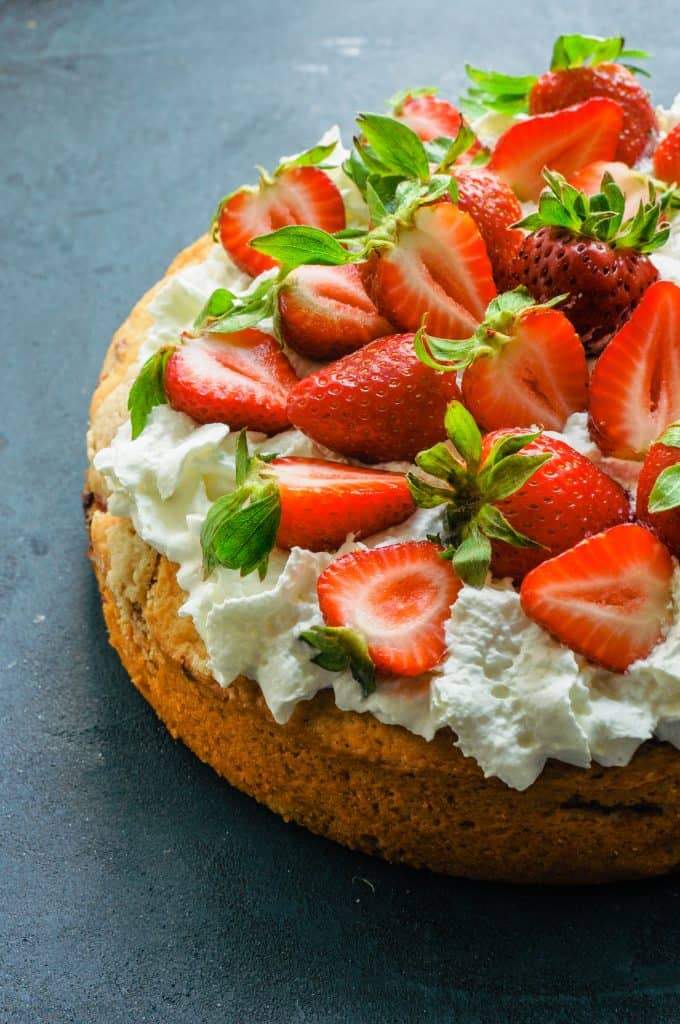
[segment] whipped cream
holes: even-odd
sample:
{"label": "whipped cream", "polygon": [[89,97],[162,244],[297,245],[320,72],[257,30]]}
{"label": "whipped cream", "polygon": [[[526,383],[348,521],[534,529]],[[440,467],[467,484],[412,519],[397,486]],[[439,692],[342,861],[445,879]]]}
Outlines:
{"label": "whipped cream", "polygon": [[[518,595],[508,581],[493,582],[480,589],[462,587],[446,627],[448,656],[433,672],[417,680],[381,680],[375,693],[366,699],[349,672],[331,673],[312,663],[314,651],[298,638],[302,631],[323,622],[316,595],[316,579],[335,557],[350,550],[427,537],[439,528],[441,510],[419,510],[404,523],[357,544],[350,536],[337,554],[273,550],[265,580],[218,567],[207,580],[202,578],[200,529],[212,501],[235,486],[235,435],[223,424],[196,425],[192,419],[166,406],[155,407],[142,434],[132,441],[129,421],[122,425],[109,447],[99,452],[94,463],[108,484],[110,513],[130,518],[140,537],[179,566],[177,581],[187,597],[179,613],[191,618],[207,649],[211,673],[223,687],[241,673],[256,680],[275,719],[284,724],[300,701],[309,700],[321,689],[332,688],[339,709],[371,713],[385,724],[398,724],[430,741],[440,728],[450,727],[462,752],[475,759],[487,776],[496,776],[515,789],[524,790],[538,777],[548,757],[586,768],[593,760],[604,766],[627,764],[640,744],[654,735],[680,748],[680,569],[674,576],[672,623],[666,636],[647,657],[621,675],[591,665],[523,615]],[[252,283],[233,266],[220,245],[215,245],[204,260],[182,269],[167,281],[149,306],[153,321],[140,352],[140,364],[163,344],[173,343],[189,327],[215,287],[245,291]],[[572,415],[560,436],[633,491],[640,464],[604,458],[588,436],[586,413]],[[249,433],[250,450],[346,461],[292,429],[273,437]],[[680,226],[656,257],[661,275],[680,281]],[[354,189],[339,167],[344,152],[337,146],[333,176],[347,198]],[[365,214],[354,196],[354,223],[365,223]],[[311,364],[297,358],[294,363],[300,376],[310,372]]]}

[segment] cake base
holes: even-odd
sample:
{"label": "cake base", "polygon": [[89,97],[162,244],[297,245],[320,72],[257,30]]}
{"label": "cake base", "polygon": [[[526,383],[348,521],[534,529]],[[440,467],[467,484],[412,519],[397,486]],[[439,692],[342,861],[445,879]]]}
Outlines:
{"label": "cake base", "polygon": [[[520,794],[496,779],[485,779],[477,764],[454,747],[451,730],[442,730],[430,743],[400,727],[381,724],[371,715],[339,711],[330,689],[299,705],[285,726],[275,723],[255,682],[242,677],[223,689],[209,675],[206,650],[191,621],[176,614],[185,597],[176,582],[175,567],[138,538],[130,522],[107,514],[105,489],[98,473],[89,468],[85,502],[91,541],[91,551],[110,639],[134,683],[171,732],[228,781],[288,820],[365,853],[447,874],[479,879],[532,883],[591,883],[646,877],[674,870],[680,863],[680,753],[666,743],[645,743],[627,767],[583,770],[551,761],[530,789]],[[109,441],[126,415],[125,405],[139,346],[150,321],[147,306],[155,289],[142,299],[113,340],[93,402],[89,442],[90,458]],[[205,237],[180,255],[168,273],[204,256],[210,243]]]}

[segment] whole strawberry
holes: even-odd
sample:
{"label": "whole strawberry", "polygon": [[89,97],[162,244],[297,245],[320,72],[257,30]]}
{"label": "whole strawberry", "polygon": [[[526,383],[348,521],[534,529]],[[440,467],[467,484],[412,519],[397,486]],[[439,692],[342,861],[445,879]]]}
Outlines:
{"label": "whole strawberry", "polygon": [[290,392],[287,410],[291,423],[316,441],[347,456],[369,462],[411,461],[418,451],[445,436],[443,422],[447,403],[460,395],[454,374],[441,373],[423,364],[414,351],[414,334],[399,334],[378,339],[300,381]]}
{"label": "whole strawberry", "polygon": [[421,507],[445,506],[445,525],[442,538],[460,578],[473,585],[482,586],[489,568],[495,576],[519,580],[535,566],[569,548],[587,536],[629,519],[628,498],[621,487],[566,443],[535,432],[497,431],[482,437],[470,413],[456,401],[447,409],[446,430],[457,456],[448,444],[441,443],[417,455],[416,464],[427,474],[445,481],[448,487],[436,486],[415,474],[408,475],[414,502]]}
{"label": "whole strawberry", "polygon": [[565,293],[569,296],[560,308],[572,323],[589,355],[597,355],[628,318],[658,274],[648,255],[666,242],[670,230],[667,224],[658,227],[662,201],[650,202],[640,207],[635,217],[624,221],[625,197],[611,177],[605,174],[599,194],[589,197],[568,184],[561,175],[545,170],[544,176],[549,187],[541,194],[538,211],[518,224],[530,230],[519,249],[515,262],[516,284],[524,285],[539,303]]}
{"label": "whole strawberry", "polygon": [[636,518],[651,529],[676,557],[680,557],[680,422],[670,426],[652,446],[644,461],[638,482],[636,505]]}
{"label": "whole strawberry", "polygon": [[469,167],[454,167],[453,173],[458,187],[457,207],[472,217],[484,241],[492,268],[495,284],[500,292],[512,287],[513,263],[523,239],[522,232],[512,227],[522,216],[521,206],[512,189],[496,175],[485,168]]}
{"label": "whole strawberry", "polygon": [[510,113],[545,114],[561,110],[594,98],[612,99],[621,107],[622,115],[616,152],[609,157],[633,166],[641,157],[650,154],[658,133],[658,123],[648,95],[632,73],[641,69],[629,65],[627,61],[647,58],[647,54],[641,51],[625,50],[623,37],[604,38],[573,34],[560,36],[555,42],[549,71],[541,75],[510,76],[468,67],[467,72],[472,84],[463,103],[464,108],[470,115],[487,109]]}

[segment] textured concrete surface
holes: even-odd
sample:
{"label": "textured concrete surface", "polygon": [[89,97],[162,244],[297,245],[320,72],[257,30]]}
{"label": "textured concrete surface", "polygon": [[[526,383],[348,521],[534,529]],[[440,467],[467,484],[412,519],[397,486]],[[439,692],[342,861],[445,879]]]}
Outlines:
{"label": "textured concrete surface", "polygon": [[517,71],[543,65],[554,35],[563,30],[624,31],[631,43],[652,49],[655,96],[669,103],[677,74],[675,2],[626,5],[618,23],[582,0],[553,11],[536,0],[501,12],[496,2],[342,3],[300,0],[287,11],[272,2],[43,2],[0,1],[0,272],[3,323],[0,431],[0,1019],[3,1024],[246,1022],[346,1024],[415,1021],[663,1024],[679,1020],[680,879],[589,891],[529,890],[457,882],[384,865],[308,835],[231,790],[168,736],[130,684],[106,642],[79,514],[86,408],[109,337],[140,293],[158,278],[175,252],[204,229],[221,194],[252,176],[252,165],[311,144],[333,119],[349,130],[354,110],[374,108],[401,86],[435,82],[454,98],[463,86],[462,60]]}

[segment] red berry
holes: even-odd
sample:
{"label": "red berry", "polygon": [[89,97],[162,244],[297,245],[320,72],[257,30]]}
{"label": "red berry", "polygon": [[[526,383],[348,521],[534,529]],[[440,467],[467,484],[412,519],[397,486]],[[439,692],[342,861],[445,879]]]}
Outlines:
{"label": "red berry", "polygon": [[472,217],[484,241],[492,267],[494,280],[499,292],[513,287],[513,269],[514,260],[524,236],[523,231],[510,227],[522,218],[522,209],[512,189],[498,177],[486,169],[471,167],[459,167],[453,171],[458,187],[458,207]]}
{"label": "red berry", "polygon": [[408,96],[398,106],[394,114],[395,118],[405,123],[424,141],[429,141],[440,136],[455,138],[463,121],[458,110],[446,100],[442,100],[431,94]]}
{"label": "red berry", "polygon": [[653,163],[655,176],[663,181],[673,184],[680,184],[680,125],[676,125],[659,144],[654,154]]}
{"label": "red berry", "polygon": [[638,481],[636,503],[636,518],[654,532],[659,539],[667,546],[675,557],[680,557],[680,505],[663,512],[650,512],[649,507],[649,498],[657,479],[664,470],[680,463],[680,448],[657,442],[650,449],[644,461]]}

